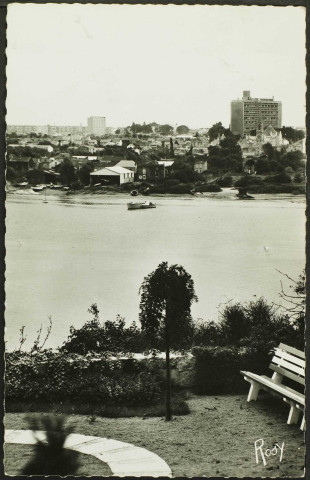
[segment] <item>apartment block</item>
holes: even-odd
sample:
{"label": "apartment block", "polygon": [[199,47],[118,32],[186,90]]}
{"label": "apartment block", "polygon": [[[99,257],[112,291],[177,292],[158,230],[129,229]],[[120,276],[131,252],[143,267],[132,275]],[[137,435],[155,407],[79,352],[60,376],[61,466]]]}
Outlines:
{"label": "apartment block", "polygon": [[96,116],[92,116],[87,119],[87,130],[89,134],[99,135],[104,135],[106,132],[106,118],[104,117]]}
{"label": "apartment block", "polygon": [[249,91],[243,91],[243,95],[242,99],[234,100],[231,103],[231,117],[230,128],[233,134],[248,135],[252,130],[256,130],[260,128],[265,128],[270,125],[274,128],[282,128],[282,102],[274,100],[274,98],[252,98]]}

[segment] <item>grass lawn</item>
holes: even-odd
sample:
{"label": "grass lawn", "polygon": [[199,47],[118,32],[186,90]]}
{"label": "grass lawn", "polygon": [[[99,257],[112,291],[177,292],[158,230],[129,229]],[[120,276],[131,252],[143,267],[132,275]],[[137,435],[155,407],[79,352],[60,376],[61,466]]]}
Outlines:
{"label": "grass lawn", "polygon": [[[297,425],[287,425],[288,406],[279,399],[274,399],[262,393],[259,400],[248,404],[245,395],[199,396],[191,395],[188,401],[191,412],[189,415],[175,417],[171,422],[165,422],[163,418],[146,417],[118,418],[105,418],[99,417],[91,420],[89,416],[81,415],[71,415],[68,419],[68,424],[73,425],[76,433],[111,438],[143,447],[157,454],[166,461],[172,470],[174,476],[190,476],[283,477],[287,476],[299,477],[304,475],[304,461],[305,453],[304,436]],[[255,460],[254,441],[264,438],[265,448],[271,448],[277,443],[284,444],[283,462],[279,462],[279,455],[267,458],[267,466],[263,465],[262,461],[257,465]],[[8,413],[5,417],[5,427],[9,429],[28,429],[26,414]],[[90,462],[88,466],[88,475],[95,475]]]}
{"label": "grass lawn", "polygon": [[[21,470],[33,456],[33,445],[6,444],[4,447],[4,470],[7,475],[16,476],[21,475]],[[111,476],[111,471],[107,464],[92,456],[76,452],[78,455],[80,466],[74,476],[88,476],[90,471],[92,476]],[[51,474],[54,472],[49,472],[47,473]]]}

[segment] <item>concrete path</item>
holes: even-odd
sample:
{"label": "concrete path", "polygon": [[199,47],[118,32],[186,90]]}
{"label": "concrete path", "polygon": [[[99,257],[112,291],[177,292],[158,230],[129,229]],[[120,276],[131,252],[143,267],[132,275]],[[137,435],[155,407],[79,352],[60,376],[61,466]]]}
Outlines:
{"label": "concrete path", "polygon": [[[112,472],[113,476],[151,476],[156,477],[161,476],[172,477],[172,473],[166,462],[157,455],[143,448],[137,447],[131,444],[105,438],[75,434],[70,434],[67,438],[64,447],[85,454],[91,455],[108,464]],[[5,430],[5,442],[17,444],[35,444],[37,440],[31,430]],[[44,442],[46,433],[42,431],[36,431],[36,437]]]}

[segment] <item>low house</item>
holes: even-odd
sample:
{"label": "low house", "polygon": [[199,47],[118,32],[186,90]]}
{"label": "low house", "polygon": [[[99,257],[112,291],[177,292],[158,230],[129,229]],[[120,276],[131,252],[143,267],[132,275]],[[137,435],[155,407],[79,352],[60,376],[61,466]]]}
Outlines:
{"label": "low house", "polygon": [[134,172],[128,169],[118,166],[111,167],[106,167],[91,173],[90,176],[90,185],[94,185],[98,183],[104,183],[109,184],[120,185],[124,183],[129,183],[134,181]]}
{"label": "low house", "polygon": [[114,166],[121,166],[119,167],[125,168],[134,172],[135,174],[136,170],[136,164],[134,160],[129,160],[123,159],[125,160],[121,160]]}
{"label": "low house", "polygon": [[170,160],[164,159],[165,160],[161,159],[163,160],[158,161],[158,165],[164,165],[164,176],[167,177],[168,177],[174,173],[173,167],[174,163],[174,160]]}
{"label": "low house", "polygon": [[97,156],[83,155],[73,155],[71,158],[72,164],[73,162],[74,167],[79,168],[87,163],[96,162],[97,160]]}
{"label": "low house", "polygon": [[51,157],[52,158],[46,157],[42,157],[40,161],[40,166],[39,164],[40,169],[47,170],[48,170],[55,167],[58,163],[58,162],[56,163],[55,159]]}
{"label": "low house", "polygon": [[30,170],[35,169],[38,163],[38,159],[37,159],[30,157],[20,157],[12,156],[8,158],[8,166],[11,167],[18,172],[22,173],[27,171]]}
{"label": "low house", "polygon": [[35,148],[43,150],[48,152],[51,153],[53,152],[53,146],[47,144],[47,145],[32,143],[28,143],[28,144],[24,146],[26,146],[31,148]]}
{"label": "low house", "polygon": [[153,182],[162,181],[165,177],[165,165],[163,164],[159,164],[159,162],[155,161],[153,162],[144,162],[141,164],[137,166],[136,179],[138,181],[144,181]]}

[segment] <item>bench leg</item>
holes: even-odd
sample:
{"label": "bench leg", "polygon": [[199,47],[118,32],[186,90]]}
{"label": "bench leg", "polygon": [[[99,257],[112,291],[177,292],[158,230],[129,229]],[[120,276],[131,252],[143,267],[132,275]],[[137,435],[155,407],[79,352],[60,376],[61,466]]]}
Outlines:
{"label": "bench leg", "polygon": [[[290,408],[287,424],[295,424],[298,422],[299,416],[302,411],[298,405],[291,400],[287,399],[288,398],[283,398],[284,401],[289,404],[291,408]],[[303,417],[300,428],[303,430],[305,427],[305,417],[303,414]]]}
{"label": "bench leg", "polygon": [[257,399],[257,398],[260,388],[259,384],[253,381],[250,381],[251,384],[247,399],[248,402],[253,401],[251,400],[256,401]]}
{"label": "bench leg", "polygon": [[305,416],[304,414],[302,420],[300,428],[303,432],[305,429]]}
{"label": "bench leg", "polygon": [[282,383],[283,375],[279,374],[278,372],[274,372],[274,374],[272,375],[272,379],[276,384],[280,384]]}
{"label": "bench leg", "polygon": [[300,414],[300,410],[297,409],[295,405],[291,404],[291,406],[287,422],[287,424],[295,424],[299,421],[298,420]]}

